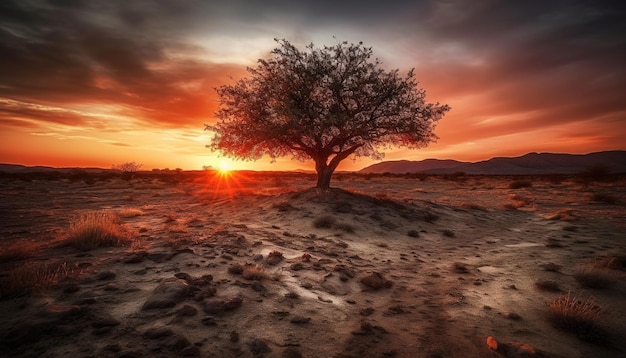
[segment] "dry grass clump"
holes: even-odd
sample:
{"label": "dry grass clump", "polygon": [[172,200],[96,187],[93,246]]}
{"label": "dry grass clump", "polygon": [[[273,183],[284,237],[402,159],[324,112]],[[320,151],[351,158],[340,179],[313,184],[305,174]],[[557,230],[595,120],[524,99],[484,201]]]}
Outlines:
{"label": "dry grass clump", "polygon": [[0,283],[0,297],[4,297],[13,296],[30,293],[38,293],[56,283],[61,279],[77,275],[80,271],[77,267],[73,267],[65,263],[54,263],[33,262],[19,266],[7,272],[6,276]]}
{"label": "dry grass clump", "polygon": [[264,267],[254,264],[247,264],[243,269],[242,276],[244,279],[251,280],[261,280],[266,279],[269,277],[267,273],[264,268]]}
{"label": "dry grass clump", "polygon": [[529,188],[533,185],[531,181],[527,180],[515,180],[509,184],[509,189],[514,189]]}
{"label": "dry grass clump", "polygon": [[315,219],[313,222],[314,227],[319,228],[331,228],[335,225],[336,221],[336,219],[332,216],[328,215],[324,215]]}
{"label": "dry grass clump", "polygon": [[120,246],[130,244],[131,240],[127,232],[121,224],[118,216],[112,212],[102,211],[88,211],[75,216],[70,222],[69,229],[64,243],[81,250],[89,250],[106,246]]}
{"label": "dry grass clump", "polygon": [[556,292],[560,292],[561,290],[559,286],[555,281],[547,280],[539,280],[535,282],[535,287],[540,290],[545,291]]}
{"label": "dry grass clump", "polygon": [[586,265],[578,268],[574,273],[574,277],[578,283],[587,288],[597,289],[601,289],[608,288],[614,285],[617,280],[615,276],[610,272],[602,268],[597,267],[592,265]]}
{"label": "dry grass clump", "polygon": [[600,343],[606,339],[606,334],[600,326],[600,321],[604,311],[603,307],[597,304],[592,297],[583,300],[568,293],[559,297],[552,301],[548,302],[552,321],[558,327],[577,334],[580,339]]}

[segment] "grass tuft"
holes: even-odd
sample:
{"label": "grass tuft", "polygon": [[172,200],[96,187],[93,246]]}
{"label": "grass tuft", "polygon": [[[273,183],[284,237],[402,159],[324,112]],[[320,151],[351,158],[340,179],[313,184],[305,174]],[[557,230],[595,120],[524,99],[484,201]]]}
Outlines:
{"label": "grass tuft", "polygon": [[0,283],[0,297],[8,297],[31,293],[37,293],[51,286],[64,278],[77,275],[80,271],[77,267],[72,267],[66,263],[50,263],[32,262],[17,267],[7,272],[6,276]]}
{"label": "grass tuft", "polygon": [[119,216],[111,212],[103,211],[88,211],[78,215],[71,220],[65,243],[80,250],[86,251],[100,247],[111,246],[122,246],[131,244],[131,238],[120,222]]}
{"label": "grass tuft", "polygon": [[244,279],[251,280],[259,280],[267,279],[268,275],[263,267],[255,264],[247,264],[243,269],[242,276]]}
{"label": "grass tuft", "polygon": [[579,284],[586,288],[597,289],[603,289],[608,288],[614,285],[617,280],[615,276],[610,272],[602,268],[597,267],[592,265],[587,265],[579,268],[574,272],[574,277]]}
{"label": "grass tuft", "polygon": [[600,327],[600,323],[604,310],[601,306],[597,304],[593,298],[588,298],[584,300],[573,296],[569,292],[565,295],[563,295],[548,303],[552,320],[555,325],[560,328],[575,333],[581,339],[592,342],[600,343],[606,340],[606,332]]}

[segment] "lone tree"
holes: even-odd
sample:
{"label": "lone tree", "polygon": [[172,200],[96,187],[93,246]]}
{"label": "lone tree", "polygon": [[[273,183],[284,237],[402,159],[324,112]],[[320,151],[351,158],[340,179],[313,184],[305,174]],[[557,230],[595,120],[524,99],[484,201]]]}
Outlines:
{"label": "lone tree", "polygon": [[205,125],[205,129],[215,133],[208,148],[234,158],[256,160],[267,154],[272,160],[289,155],[298,160],[313,159],[317,175],[317,188],[329,189],[331,177],[340,162],[352,155],[382,159],[382,150],[394,147],[421,148],[438,138],[433,132],[436,123],[451,107],[425,102],[425,91],[417,86],[413,69],[404,77],[399,76],[398,70],[385,71],[378,59],[372,60],[372,47],[343,42],[331,47],[316,48],[312,43],[303,52],[286,40],[276,40],[280,46],[272,51],[270,59],[260,59],[256,68],[248,68],[249,76],[240,80],[233,85],[224,85],[216,89],[220,99],[220,107],[216,113],[218,121],[215,125]]}

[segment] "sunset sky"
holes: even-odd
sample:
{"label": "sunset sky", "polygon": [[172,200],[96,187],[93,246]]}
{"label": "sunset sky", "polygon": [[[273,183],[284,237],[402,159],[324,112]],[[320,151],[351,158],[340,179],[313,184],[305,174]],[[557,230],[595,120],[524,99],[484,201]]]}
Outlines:
{"label": "sunset sky", "polygon": [[[127,161],[143,163],[143,169],[162,168],[200,169],[206,165],[218,166],[221,158],[204,147],[211,139],[202,124],[215,122],[213,114],[218,104],[214,87],[230,83],[246,75],[246,66],[252,66],[277,46],[273,38],[284,38],[300,47],[312,42],[319,47],[340,41],[359,42],[371,47],[386,69],[414,69],[421,86],[427,90],[427,101],[446,103],[453,108],[437,125],[438,142],[418,151],[388,150],[385,160],[438,158],[476,161],[498,156],[516,156],[531,152],[558,152],[581,153],[626,148],[626,14],[620,1],[503,1],[499,0],[399,1],[341,1],[137,0],[1,0],[0,11],[0,162],[29,165],[109,167]],[[257,162],[236,162],[232,168],[261,170],[312,169],[310,163],[293,162],[287,157],[272,163],[265,157]],[[374,163],[370,159],[348,160],[338,169],[353,170]]]}

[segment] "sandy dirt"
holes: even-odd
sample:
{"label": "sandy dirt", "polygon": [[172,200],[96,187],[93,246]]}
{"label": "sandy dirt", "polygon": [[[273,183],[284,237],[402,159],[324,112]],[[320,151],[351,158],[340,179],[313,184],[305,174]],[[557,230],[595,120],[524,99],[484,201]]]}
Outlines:
{"label": "sandy dirt", "polygon": [[[331,190],[322,194],[312,188],[311,175],[244,173],[224,177],[208,173],[166,182],[153,178],[98,180],[94,181],[0,179],[0,285],[0,355],[14,357],[442,357],[623,357],[626,353],[626,272],[622,262],[626,254],[626,181],[584,184],[573,178],[523,178],[533,186],[511,190],[512,177],[417,177],[337,174]],[[84,252],[61,244],[73,217],[91,210],[115,212],[134,241],[130,247],[106,247]],[[554,325],[547,302],[569,293],[584,298],[592,297],[604,311],[599,323],[603,339],[590,342]],[[63,268],[44,285],[25,292],[5,293],[17,270],[48,264]],[[584,288],[573,275],[591,264],[612,280],[605,288]],[[552,281],[560,292],[537,288],[537,281]],[[258,280],[245,275],[254,265],[262,277]],[[488,336],[499,343],[496,351],[487,346]]]}

